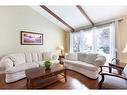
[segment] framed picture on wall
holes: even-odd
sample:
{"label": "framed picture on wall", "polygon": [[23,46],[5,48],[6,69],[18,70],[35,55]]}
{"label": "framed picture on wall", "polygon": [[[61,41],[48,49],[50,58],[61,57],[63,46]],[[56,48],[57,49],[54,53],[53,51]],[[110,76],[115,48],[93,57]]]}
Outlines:
{"label": "framed picture on wall", "polygon": [[39,33],[29,32],[25,31],[21,31],[21,45],[43,45],[43,34]]}

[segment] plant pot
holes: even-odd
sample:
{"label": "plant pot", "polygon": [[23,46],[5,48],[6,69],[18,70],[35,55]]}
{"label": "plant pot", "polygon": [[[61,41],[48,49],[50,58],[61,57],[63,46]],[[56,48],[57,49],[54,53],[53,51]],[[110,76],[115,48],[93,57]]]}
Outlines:
{"label": "plant pot", "polygon": [[50,70],[50,68],[51,70],[50,65],[45,65],[46,69],[46,70]]}
{"label": "plant pot", "polygon": [[46,70],[50,70],[50,67],[52,63],[50,60],[48,60],[44,62],[46,69]]}

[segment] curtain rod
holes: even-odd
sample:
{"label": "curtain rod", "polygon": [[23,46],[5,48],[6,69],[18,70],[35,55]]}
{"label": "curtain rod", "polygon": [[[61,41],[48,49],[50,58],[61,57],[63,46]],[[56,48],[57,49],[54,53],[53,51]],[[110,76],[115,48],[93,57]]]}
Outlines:
{"label": "curtain rod", "polygon": [[120,22],[124,20],[123,19],[119,19],[117,20],[113,20],[106,22],[98,24],[97,23],[93,26],[86,26],[86,28],[81,28],[77,29],[76,28],[74,32],[78,32],[80,30],[85,30],[90,29],[94,27],[97,27],[105,25],[110,24],[116,21]]}
{"label": "curtain rod", "polygon": [[[97,24],[96,23],[94,27],[102,26],[103,25],[110,24],[116,21],[116,20],[112,20],[104,23]],[[118,19],[117,21],[119,22],[123,21],[123,19]]]}

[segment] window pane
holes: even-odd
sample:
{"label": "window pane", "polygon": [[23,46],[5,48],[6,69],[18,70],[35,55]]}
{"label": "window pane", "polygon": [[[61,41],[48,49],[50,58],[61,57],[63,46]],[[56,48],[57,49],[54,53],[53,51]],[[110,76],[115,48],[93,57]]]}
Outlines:
{"label": "window pane", "polygon": [[93,36],[92,31],[86,31],[81,34],[82,39],[81,37],[82,42],[81,40],[82,44],[81,42],[82,46],[81,48],[84,48],[82,49],[84,53],[85,52],[88,52],[93,50]]}
{"label": "window pane", "polygon": [[80,34],[79,33],[75,33],[74,35],[73,33],[73,52],[80,52]]}
{"label": "window pane", "polygon": [[97,51],[99,54],[103,54],[106,58],[108,62],[110,58],[110,27],[104,27],[106,28],[102,28],[98,30],[97,35]]}

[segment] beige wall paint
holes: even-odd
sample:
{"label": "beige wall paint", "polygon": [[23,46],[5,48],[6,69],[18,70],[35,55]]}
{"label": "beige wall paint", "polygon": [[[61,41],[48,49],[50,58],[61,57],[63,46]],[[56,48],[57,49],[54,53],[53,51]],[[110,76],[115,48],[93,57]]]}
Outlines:
{"label": "beige wall paint", "polygon": [[65,32],[65,53],[69,53],[69,52],[70,48],[69,50],[70,43],[70,39],[69,32]]}
{"label": "beige wall paint", "polygon": [[[0,7],[0,42],[0,57],[1,57],[9,53],[23,52],[30,51],[56,51],[57,47],[60,45],[64,45],[65,32],[54,24],[36,12],[31,8],[26,6],[14,6],[10,7],[2,6],[4,7]],[[44,37],[44,44],[42,45],[20,45],[20,31],[27,31],[32,32],[43,33]]]}
{"label": "beige wall paint", "polygon": [[122,52],[124,48],[127,43],[127,16],[122,17],[123,19],[123,21],[118,23],[118,27],[119,25],[118,29],[119,29],[117,37],[117,40],[118,44],[117,42],[118,50],[118,58],[119,58],[121,62],[127,63],[127,54],[122,53]]}

